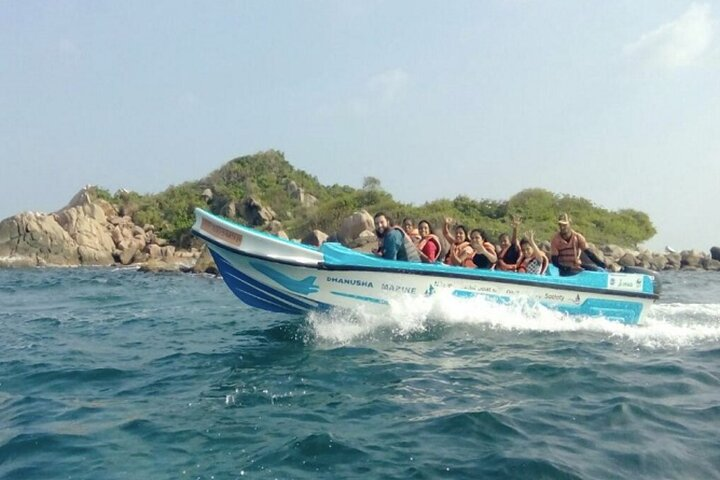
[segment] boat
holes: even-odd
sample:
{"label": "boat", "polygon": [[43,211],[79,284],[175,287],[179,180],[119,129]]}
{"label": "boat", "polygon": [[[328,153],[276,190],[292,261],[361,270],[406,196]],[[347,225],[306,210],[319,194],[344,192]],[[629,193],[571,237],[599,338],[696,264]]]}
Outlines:
{"label": "boat", "polygon": [[226,284],[239,299],[253,307],[274,312],[293,314],[336,309],[363,310],[370,313],[388,312],[393,302],[409,298],[450,295],[460,301],[479,297],[497,303],[530,302],[571,315],[602,317],[628,324],[639,323],[659,294],[659,280],[649,272],[622,273],[585,271],[573,276],[543,275],[476,269],[438,264],[413,263],[383,259],[374,255],[353,251],[334,241],[315,247],[284,239],[231,221],[197,208],[192,233],[205,241]]}

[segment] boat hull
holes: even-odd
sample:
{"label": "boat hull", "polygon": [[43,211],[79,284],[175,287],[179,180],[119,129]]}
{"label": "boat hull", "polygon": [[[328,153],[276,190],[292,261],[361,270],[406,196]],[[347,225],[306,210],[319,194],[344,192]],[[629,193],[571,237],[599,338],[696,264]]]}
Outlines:
{"label": "boat hull", "polygon": [[355,264],[333,260],[333,250],[352,259],[355,253],[345,254],[342,247],[334,246],[326,251],[277,239],[251,229],[237,225],[199,210],[193,232],[206,241],[225,282],[237,297],[250,306],[279,313],[300,314],[310,311],[336,309],[360,309],[372,313],[386,313],[393,302],[413,298],[449,295],[459,300],[481,298],[498,303],[531,302],[572,315],[600,316],[630,324],[639,322],[656,296],[639,292],[611,291],[593,286],[605,281],[609,286],[624,282],[626,289],[648,281],[645,275],[606,276],[602,278],[589,273],[585,283],[579,279],[545,278],[524,274],[501,272],[479,272],[457,267],[408,265],[399,269],[399,263],[360,257]]}

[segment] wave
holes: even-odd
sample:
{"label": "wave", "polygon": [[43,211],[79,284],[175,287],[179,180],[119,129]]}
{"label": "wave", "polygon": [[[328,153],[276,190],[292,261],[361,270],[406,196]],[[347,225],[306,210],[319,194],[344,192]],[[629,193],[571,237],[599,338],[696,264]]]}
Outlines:
{"label": "wave", "polygon": [[615,342],[627,342],[640,347],[654,349],[675,349],[704,344],[720,344],[720,304],[657,304],[652,306],[644,319],[638,325],[628,325],[602,317],[571,316],[525,301],[504,305],[480,298],[459,300],[448,295],[428,298],[399,298],[391,302],[389,312],[382,314],[373,314],[359,309],[353,312],[335,311],[309,314],[306,320],[311,332],[309,339],[320,344],[347,345],[359,341],[430,339],[443,335],[445,331],[463,329],[467,333],[476,334],[480,332],[554,334],[587,333]]}

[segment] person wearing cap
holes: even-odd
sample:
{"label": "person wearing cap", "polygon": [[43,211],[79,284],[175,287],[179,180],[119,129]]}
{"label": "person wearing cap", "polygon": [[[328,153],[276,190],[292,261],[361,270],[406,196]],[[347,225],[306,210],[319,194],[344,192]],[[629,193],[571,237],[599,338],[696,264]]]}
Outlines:
{"label": "person wearing cap", "polygon": [[[574,231],[571,227],[571,219],[567,213],[563,213],[558,218],[558,233],[556,233],[551,242],[551,261],[558,269],[561,275],[565,276],[576,274],[584,270],[599,270],[598,267],[605,268],[606,264],[601,260],[589,249],[586,241],[583,235]],[[582,263],[581,258],[583,252],[595,264]]]}

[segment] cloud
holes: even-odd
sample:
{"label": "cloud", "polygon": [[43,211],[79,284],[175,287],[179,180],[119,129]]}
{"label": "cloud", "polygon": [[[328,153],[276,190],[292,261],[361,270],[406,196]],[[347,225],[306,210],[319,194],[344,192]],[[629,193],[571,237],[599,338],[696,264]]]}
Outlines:
{"label": "cloud", "polygon": [[698,66],[703,64],[709,59],[712,46],[715,35],[716,23],[711,14],[710,5],[693,3],[688,10],[676,19],[642,35],[638,40],[625,46],[624,51],[625,55],[653,67],[673,69],[690,66]]}

